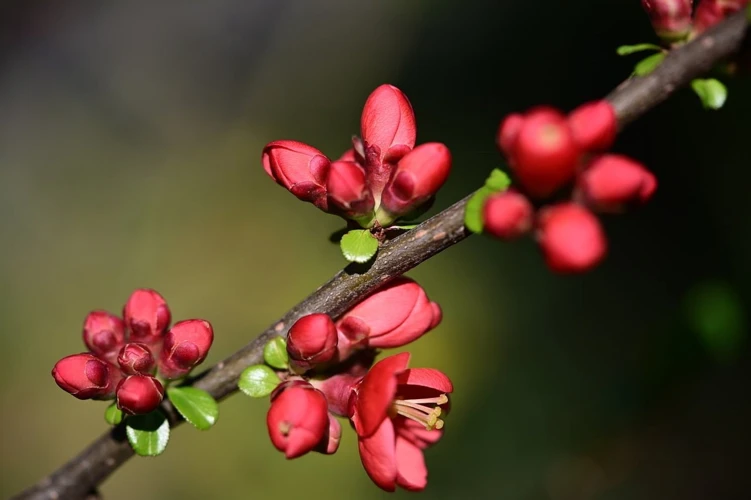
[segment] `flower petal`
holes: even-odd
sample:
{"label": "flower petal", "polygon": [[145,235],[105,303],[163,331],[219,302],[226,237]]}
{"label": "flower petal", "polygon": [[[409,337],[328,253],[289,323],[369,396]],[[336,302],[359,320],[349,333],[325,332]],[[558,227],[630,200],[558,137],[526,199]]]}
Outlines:
{"label": "flower petal", "polygon": [[397,436],[395,450],[397,469],[397,476],[396,481],[399,486],[411,491],[421,491],[427,486],[427,469],[422,450],[406,439]]}
{"label": "flower petal", "polygon": [[385,419],[371,436],[364,438],[359,438],[358,443],[361,460],[368,475],[377,486],[387,491],[393,492],[396,486],[397,464],[395,449],[395,437],[393,424],[389,419]]}
{"label": "flower petal", "polygon": [[429,368],[413,368],[404,371],[398,375],[398,381],[399,385],[419,386],[437,390],[443,393],[451,393],[453,390],[453,386],[450,380],[445,374],[438,370]]}
{"label": "flower petal", "polygon": [[356,430],[359,436],[368,436],[374,433],[381,424],[387,417],[387,412],[396,394],[397,384],[397,375],[406,369],[410,356],[409,352],[404,352],[385,358],[374,365],[365,376],[359,388],[355,405],[355,411],[358,415]]}

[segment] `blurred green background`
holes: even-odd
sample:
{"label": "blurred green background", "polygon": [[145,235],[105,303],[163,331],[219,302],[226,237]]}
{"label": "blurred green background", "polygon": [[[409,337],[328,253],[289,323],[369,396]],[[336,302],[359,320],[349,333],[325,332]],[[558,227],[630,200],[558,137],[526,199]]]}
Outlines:
{"label": "blurred green background", "polygon": [[[344,265],[327,236],[342,223],[295,199],[267,178],[260,165],[261,148],[271,140],[289,138],[311,143],[334,158],[348,147],[366,96],[384,81],[402,87],[416,110],[419,142],[444,141],[454,154],[454,170],[436,205],[439,210],[472,190],[502,161],[493,143],[498,122],[505,114],[546,102],[566,109],[606,94],[628,75],[635,59],[615,56],[616,45],[654,40],[639,1],[438,1],[256,0],[87,2],[3,1],[0,12],[0,367],[2,466],[0,491],[5,498],[44,476],[105,430],[104,403],[80,402],[59,390],[48,373],[59,357],[84,350],[79,336],[84,315],[96,307],[118,312],[134,287],[155,287],[169,300],[174,318],[205,317],[215,325],[216,340],[206,367],[238,349]],[[658,197],[641,211],[604,219],[612,248],[604,265],[584,277],[559,277],[547,272],[532,241],[506,244],[475,236],[410,272],[445,309],[442,326],[412,346],[412,365],[440,367],[455,381],[456,390],[444,440],[426,453],[431,477],[424,498],[583,499],[748,499],[751,358],[747,343],[751,242],[748,199],[751,81],[741,76],[730,81],[726,110],[705,113],[695,95],[684,90],[623,133],[614,149],[644,161],[659,177]],[[330,457],[314,455],[288,462],[272,448],[265,431],[267,403],[236,395],[222,404],[219,424],[208,434],[181,426],[160,459],[131,459],[100,489],[106,499],[219,498],[385,498],[360,467],[353,433],[346,429],[339,453]]]}

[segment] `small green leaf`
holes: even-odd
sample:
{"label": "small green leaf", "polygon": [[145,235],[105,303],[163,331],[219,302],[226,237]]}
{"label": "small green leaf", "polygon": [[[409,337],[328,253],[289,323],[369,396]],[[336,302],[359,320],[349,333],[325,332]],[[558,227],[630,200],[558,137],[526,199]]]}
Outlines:
{"label": "small green leaf", "polygon": [[275,372],[269,367],[265,365],[254,365],[245,369],[241,374],[238,383],[238,388],[247,395],[253,397],[264,397],[268,395],[278,386],[281,381]]}
{"label": "small green leaf", "polygon": [[174,387],[167,389],[167,394],[173,405],[187,421],[200,430],[206,430],[213,426],[217,420],[219,411],[217,402],[208,392],[194,387]]}
{"label": "small green leaf", "polygon": [[148,414],[131,416],[126,421],[126,433],[128,440],[136,454],[143,456],[156,456],[162,453],[165,449],[169,440],[170,429],[169,424],[164,414],[161,411],[157,410]]}
{"label": "small green leaf", "polygon": [[271,366],[278,369],[287,369],[289,365],[288,355],[286,349],[286,342],[284,338],[280,337],[275,337],[265,344],[263,353],[264,361]]}
{"label": "small green leaf", "polygon": [[716,110],[721,108],[724,104],[727,98],[727,89],[719,80],[713,79],[694,79],[691,83],[692,88],[699,97],[700,98],[705,109],[709,109]]}
{"label": "small green leaf", "polygon": [[511,182],[510,178],[506,173],[499,169],[494,169],[489,176],[485,182],[485,186],[495,192],[506,190],[510,186]]}
{"label": "small green leaf", "polygon": [[486,186],[483,186],[472,196],[466,205],[464,223],[467,228],[474,233],[481,233],[483,229],[483,208],[486,199],[495,192]]}
{"label": "small green leaf", "polygon": [[666,54],[661,52],[649,56],[641,60],[634,68],[634,75],[639,76],[644,76],[652,72],[665,58]]}
{"label": "small green leaf", "polygon": [[657,45],[649,43],[640,43],[642,44],[626,45],[619,46],[616,51],[618,55],[623,56],[643,51],[653,50],[658,51],[662,51],[661,47]]}
{"label": "small green leaf", "polygon": [[352,230],[343,236],[340,242],[340,246],[343,254],[346,259],[351,262],[364,263],[368,261],[377,253],[378,247],[378,240],[367,230]]}
{"label": "small green leaf", "polygon": [[104,415],[105,421],[110,425],[116,425],[120,423],[123,418],[123,412],[119,409],[117,407],[115,403],[114,403],[107,407]]}

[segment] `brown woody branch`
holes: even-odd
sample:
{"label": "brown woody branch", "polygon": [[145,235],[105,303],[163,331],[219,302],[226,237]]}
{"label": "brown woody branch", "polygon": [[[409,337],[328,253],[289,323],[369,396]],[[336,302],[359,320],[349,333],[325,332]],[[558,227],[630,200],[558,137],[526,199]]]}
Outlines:
{"label": "brown woody branch", "polygon": [[[191,381],[194,386],[205,390],[220,400],[235,392],[239,375],[246,367],[263,362],[262,350],[267,341],[277,335],[286,335],[288,328],[301,316],[314,312],[324,312],[336,318],[377,288],[470,235],[462,223],[467,197],[408,232],[386,243],[369,269],[352,265],[339,272],[329,281],[289,311],[279,320],[244,347]],[[666,99],[676,90],[708,70],[715,64],[739,49],[748,24],[742,11],[689,44],[672,51],[655,71],[644,77],[627,79],[606,98],[614,105],[621,129]],[[121,424],[100,437],[60,468],[14,498],[19,499],[84,499],[114,471],[133,455]],[[174,426],[182,422],[169,402],[165,401],[162,406]]]}

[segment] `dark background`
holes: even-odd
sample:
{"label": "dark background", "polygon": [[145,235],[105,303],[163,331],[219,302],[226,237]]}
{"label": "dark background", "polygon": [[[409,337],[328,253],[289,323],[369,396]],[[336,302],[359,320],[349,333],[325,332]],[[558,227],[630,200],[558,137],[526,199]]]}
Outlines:
{"label": "dark background", "polygon": [[[58,390],[48,372],[59,357],[84,350],[79,335],[85,313],[98,307],[118,311],[134,287],[155,287],[169,300],[175,320],[199,316],[213,322],[217,337],[208,364],[233,352],[337,271],[344,261],[326,237],[342,223],[293,198],[267,178],[260,165],[260,149],[271,140],[289,138],[313,144],[334,158],[347,148],[367,96],[379,83],[394,83],[409,96],[417,116],[419,142],[442,141],[452,149],[455,167],[435,207],[440,210],[477,187],[502,160],[494,145],[495,129],[503,115],[543,103],[567,109],[605,95],[628,75],[638,56],[616,57],[617,45],[655,40],[639,1],[526,1],[166,0],[119,2],[14,1],[0,5],[0,327],[2,472],[0,490],[7,497],[48,473],[105,430],[103,403],[80,402]],[[723,111],[706,112],[687,89],[628,128],[613,147],[646,163],[661,182],[655,199],[640,211],[604,219],[611,247],[605,264],[587,276],[561,277],[548,273],[532,241],[505,244],[476,236],[410,272],[444,308],[444,324],[413,346],[413,365],[441,368],[455,380],[456,393],[444,440],[426,454],[431,476],[424,498],[595,499],[748,499],[750,431],[748,320],[751,240],[748,187],[751,88],[749,77],[725,78],[730,96]],[[267,402],[236,396],[222,404],[220,422],[209,434],[181,427],[160,459],[133,458],[101,488],[105,498],[267,498],[303,495],[309,498],[383,498],[359,465],[354,435],[346,429],[338,454],[286,461],[269,444],[264,422]]]}

